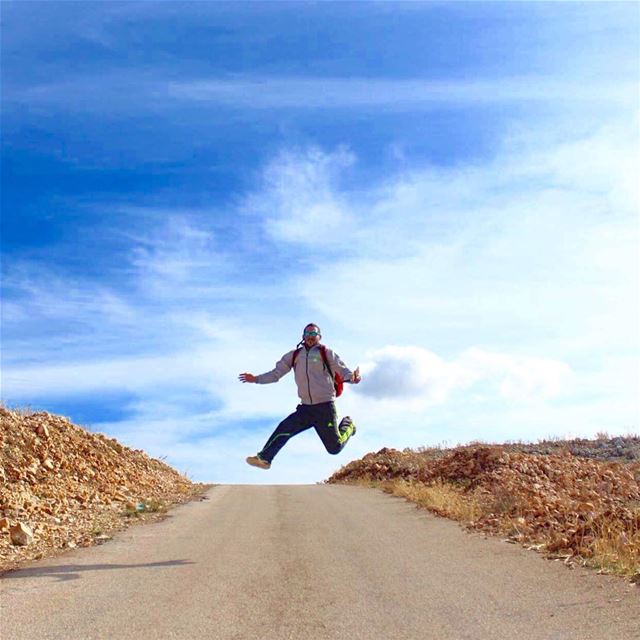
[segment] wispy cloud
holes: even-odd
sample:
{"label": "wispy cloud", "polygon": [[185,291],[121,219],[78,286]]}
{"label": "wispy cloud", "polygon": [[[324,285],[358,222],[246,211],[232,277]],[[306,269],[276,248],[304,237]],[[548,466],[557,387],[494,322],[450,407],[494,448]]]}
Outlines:
{"label": "wispy cloud", "polygon": [[392,109],[427,108],[440,105],[493,104],[516,102],[550,102],[562,99],[574,102],[588,102],[628,104],[636,93],[635,82],[612,82],[606,85],[590,86],[580,82],[564,81],[551,77],[532,76],[494,79],[479,79],[460,81],[440,81],[418,78],[404,80],[354,77],[344,78],[267,77],[226,80],[216,79],[202,79],[167,83],[166,90],[168,97],[181,100],[226,104],[248,108],[321,108],[325,109],[379,107]]}
{"label": "wispy cloud", "polygon": [[[394,331],[408,332],[422,316],[422,326],[438,333],[447,327],[506,343],[521,340],[521,331],[527,331],[527,340],[576,340],[575,325],[586,328],[609,314],[612,303],[618,306],[616,323],[609,339],[622,342],[634,339],[636,287],[637,196],[630,178],[638,172],[637,139],[623,140],[624,125],[540,149],[538,145],[512,146],[485,167],[414,171],[393,177],[384,185],[365,196],[366,207],[350,202],[359,224],[332,245],[338,255],[348,247],[350,257],[320,266],[316,275],[305,274],[297,283],[302,291],[309,291],[308,301],[335,320],[358,311],[358,322],[372,331],[384,332],[377,319],[393,317]],[[588,180],[593,161],[604,155],[609,161],[596,160],[600,169],[596,180]],[[602,307],[593,304],[597,300],[607,301]]]}
{"label": "wispy cloud", "polygon": [[138,281],[139,290],[150,299],[169,298],[175,306],[177,293],[184,299],[212,297],[214,295],[223,296],[225,288],[231,294],[230,288],[225,284],[228,280],[230,261],[222,244],[210,230],[196,226],[186,216],[174,215],[164,216],[164,224],[149,234],[132,237],[132,247],[130,257],[130,266]]}
{"label": "wispy cloud", "polygon": [[331,153],[326,153],[319,149],[313,148],[295,152],[281,152],[264,170],[262,183],[258,192],[249,196],[244,205],[246,212],[266,228],[267,233],[277,242],[282,241],[306,245],[317,245],[322,252],[322,242],[332,244],[335,237],[347,233],[353,224],[352,215],[347,204],[334,186],[341,173],[355,162],[355,156],[344,148]]}
{"label": "wispy cloud", "polygon": [[398,79],[345,77],[283,77],[266,75],[257,77],[173,79],[171,73],[159,78],[155,72],[120,71],[110,74],[77,76],[70,80],[40,83],[29,87],[8,87],[2,96],[6,106],[25,104],[53,107],[64,107],[65,111],[122,113],[152,110],[157,113],[170,112],[189,103],[204,108],[219,106],[245,110],[266,109],[336,110],[341,109],[383,109],[388,111],[431,110],[444,107],[522,104],[541,107],[560,101],[571,104],[624,109],[637,102],[637,87],[634,79],[613,79],[607,82],[585,82],[569,77],[560,80],[554,77],[509,77],[453,81],[442,81],[425,78]]}

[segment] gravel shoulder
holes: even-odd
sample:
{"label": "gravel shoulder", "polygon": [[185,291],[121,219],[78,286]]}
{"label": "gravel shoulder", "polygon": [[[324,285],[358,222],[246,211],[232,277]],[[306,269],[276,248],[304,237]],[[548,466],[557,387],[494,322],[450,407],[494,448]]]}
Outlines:
{"label": "gravel shoulder", "polygon": [[145,452],[124,446],[114,439],[73,424],[66,418],[43,412],[25,414],[0,407],[0,572],[13,569],[35,559],[58,555],[76,547],[85,547],[103,543],[116,531],[135,523],[157,519],[173,505],[197,498],[208,486],[193,482],[160,460],[149,457]]}

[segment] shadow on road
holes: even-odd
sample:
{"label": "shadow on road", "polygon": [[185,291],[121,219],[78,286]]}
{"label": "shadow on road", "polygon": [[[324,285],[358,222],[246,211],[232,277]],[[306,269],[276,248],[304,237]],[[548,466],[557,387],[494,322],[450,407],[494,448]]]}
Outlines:
{"label": "shadow on road", "polygon": [[152,563],[130,564],[99,564],[77,565],[65,565],[38,567],[25,568],[6,573],[0,577],[2,579],[13,579],[37,577],[57,577],[59,581],[75,580],[80,578],[82,572],[93,571],[139,568],[183,566],[196,563],[194,561],[184,560],[174,560]]}

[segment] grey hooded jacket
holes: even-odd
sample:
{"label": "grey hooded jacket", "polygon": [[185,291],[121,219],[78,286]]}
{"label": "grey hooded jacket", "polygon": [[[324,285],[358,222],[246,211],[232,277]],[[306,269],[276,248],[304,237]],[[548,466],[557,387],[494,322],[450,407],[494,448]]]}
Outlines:
{"label": "grey hooded jacket", "polygon": [[[302,403],[306,405],[317,404],[335,400],[336,396],[333,381],[333,376],[336,372],[343,376],[345,382],[351,382],[353,373],[333,350],[326,348],[326,354],[332,372],[331,376],[324,365],[319,346],[315,345],[310,350],[303,346],[296,359],[294,375],[298,390],[298,395]],[[285,354],[276,364],[274,369],[266,373],[261,374],[256,377],[256,383],[261,384],[274,383],[290,371],[295,349]]]}

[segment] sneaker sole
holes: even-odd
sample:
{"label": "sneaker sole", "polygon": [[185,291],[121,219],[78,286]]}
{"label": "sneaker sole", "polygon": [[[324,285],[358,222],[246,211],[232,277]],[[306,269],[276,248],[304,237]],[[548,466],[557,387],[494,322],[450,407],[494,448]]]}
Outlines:
{"label": "sneaker sole", "polygon": [[263,461],[258,458],[254,457],[246,457],[246,462],[250,465],[262,469],[266,470],[270,469],[270,463]]}

